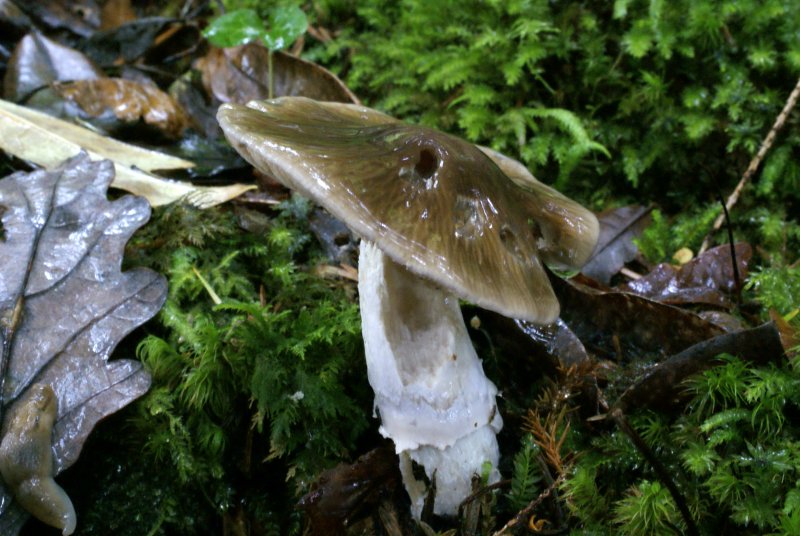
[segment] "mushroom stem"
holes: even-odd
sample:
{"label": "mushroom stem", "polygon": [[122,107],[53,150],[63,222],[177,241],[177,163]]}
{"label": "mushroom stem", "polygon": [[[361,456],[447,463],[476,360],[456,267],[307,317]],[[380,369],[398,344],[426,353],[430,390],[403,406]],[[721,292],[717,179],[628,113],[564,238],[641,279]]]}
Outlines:
{"label": "mushroom stem", "polygon": [[406,488],[412,500],[412,512],[418,519],[425,499],[425,486],[414,477],[411,461],[422,465],[429,480],[435,480],[436,495],[433,512],[440,515],[455,515],[462,500],[472,494],[472,476],[481,474],[487,461],[491,467],[489,482],[499,481],[498,463],[499,452],[495,435],[503,426],[495,402],[497,389],[485,375],[480,361],[470,341],[456,297],[415,275],[391,260],[371,242],[362,240],[359,264],[359,290],[363,334],[369,381],[375,393],[375,404],[382,422],[380,433],[392,439],[401,458],[401,470]]}

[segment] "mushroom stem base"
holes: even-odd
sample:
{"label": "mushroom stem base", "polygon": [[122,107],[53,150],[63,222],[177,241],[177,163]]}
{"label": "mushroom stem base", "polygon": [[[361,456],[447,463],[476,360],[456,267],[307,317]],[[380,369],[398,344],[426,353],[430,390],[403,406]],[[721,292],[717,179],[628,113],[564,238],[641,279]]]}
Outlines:
{"label": "mushroom stem base", "polygon": [[362,240],[359,264],[359,289],[363,334],[369,381],[375,393],[375,406],[382,420],[381,433],[394,441],[397,453],[401,455],[401,469],[406,487],[411,497],[414,516],[419,516],[426,492],[424,484],[414,478],[411,460],[423,466],[429,479],[435,480],[436,494],[434,513],[441,515],[455,515],[461,501],[472,493],[472,477],[483,473],[488,461],[490,482],[500,479],[497,467],[499,456],[495,435],[503,425],[496,406],[496,387],[486,376],[469,338],[456,297],[421,279],[387,257],[373,244]]}

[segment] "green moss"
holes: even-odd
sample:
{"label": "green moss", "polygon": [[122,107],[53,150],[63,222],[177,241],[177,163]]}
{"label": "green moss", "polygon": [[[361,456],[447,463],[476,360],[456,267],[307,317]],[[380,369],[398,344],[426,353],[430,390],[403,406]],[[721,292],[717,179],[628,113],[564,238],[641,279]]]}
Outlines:
{"label": "green moss", "polygon": [[[311,205],[295,197],[270,217],[244,212],[236,216],[225,208],[201,211],[183,206],[155,210],[153,220],[128,246],[128,262],[155,266],[169,274],[170,295],[151,333],[140,341],[137,353],[153,377],[152,390],[135,404],[126,424],[127,452],[134,451],[143,458],[141,466],[131,467],[128,458],[120,463],[120,486],[104,484],[103,499],[89,506],[83,517],[106,516],[109,510],[97,511],[112,504],[120,520],[143,510],[140,502],[123,505],[130,490],[142,497],[170,497],[154,509],[149,506],[135,525],[138,534],[201,534],[208,523],[219,525],[245,504],[244,518],[285,534],[297,532],[299,516],[292,505],[321,470],[358,454],[354,447],[367,428],[371,403],[363,357],[358,310],[351,288],[315,277],[309,269],[322,259],[316,242],[310,238],[306,219]],[[246,219],[260,231],[248,232],[238,226],[237,219]],[[186,523],[185,516],[198,515],[193,523]],[[203,497],[199,511],[196,497]],[[215,305],[212,293],[222,301]]]}

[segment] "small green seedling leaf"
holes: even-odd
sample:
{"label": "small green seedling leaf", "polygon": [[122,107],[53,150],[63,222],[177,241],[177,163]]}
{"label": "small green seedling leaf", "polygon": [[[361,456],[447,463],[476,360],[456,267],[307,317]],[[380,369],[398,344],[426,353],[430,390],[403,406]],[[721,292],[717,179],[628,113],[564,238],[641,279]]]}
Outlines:
{"label": "small green seedling leaf", "polygon": [[269,25],[270,29],[263,37],[264,42],[269,50],[273,51],[285,49],[289,46],[306,31],[308,24],[307,18],[304,12],[298,6],[285,6],[283,7],[277,7],[271,11],[269,18]]}
{"label": "small green seedling leaf", "polygon": [[213,44],[219,47],[229,47],[241,45],[260,40],[267,42],[267,31],[261,19],[253,9],[240,9],[225,14],[212,21],[202,34]]}

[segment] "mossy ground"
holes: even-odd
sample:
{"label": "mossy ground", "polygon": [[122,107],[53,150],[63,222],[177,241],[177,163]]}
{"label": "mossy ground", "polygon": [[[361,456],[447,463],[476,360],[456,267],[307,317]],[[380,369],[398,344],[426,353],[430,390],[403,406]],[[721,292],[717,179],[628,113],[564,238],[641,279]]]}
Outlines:
{"label": "mossy ground", "polygon": [[[330,29],[335,39],[325,43],[309,41],[305,54],[337,71],[367,103],[409,120],[436,126],[521,159],[540,177],[596,210],[632,202],[659,207],[639,245],[648,262],[667,261],[679,247],[698,248],[718,211],[718,197],[731,191],[786,101],[800,71],[800,3],[776,0],[561,2],[518,0],[509,2],[325,1],[304,5],[314,24]],[[297,199],[259,217],[258,231],[245,231],[239,223],[250,216],[226,207],[202,212],[178,206],[160,210],[128,246],[127,264],[152,266],[170,277],[170,297],[158,320],[137,333],[138,349],[123,344],[119,353],[137,353],[154,376],[150,394],[101,427],[64,483],[78,504],[82,535],[108,534],[110,515],[115,534],[221,534],[247,520],[251,534],[300,534],[303,520],[292,505],[324,467],[351,460],[377,443],[352,283],[315,277],[312,269],[323,257],[308,229],[308,205]],[[634,412],[630,422],[671,473],[700,529],[706,533],[800,534],[800,380],[794,360],[757,368],[729,357],[723,364],[690,380],[690,402],[670,413]],[[497,493],[491,516],[495,530],[546,489],[554,476],[554,455],[565,474],[555,493],[532,512],[545,528],[565,528],[576,534],[673,534],[687,529],[669,492],[626,435],[608,423],[587,423],[577,417],[575,398],[567,396],[554,403],[554,379],[519,374],[514,385],[503,385],[506,428],[501,436],[502,470],[512,481]],[[744,296],[763,320],[772,308],[798,326],[800,299],[800,158],[800,132],[795,111],[731,214],[734,237],[752,243],[756,252]],[[485,368],[493,378],[500,368],[523,369],[517,356],[491,355]],[[535,433],[537,420],[564,442],[558,445]],[[104,463],[89,472],[100,452]],[[209,288],[222,299],[215,306]]]}

